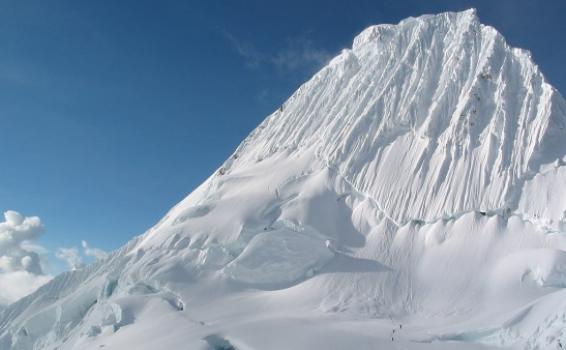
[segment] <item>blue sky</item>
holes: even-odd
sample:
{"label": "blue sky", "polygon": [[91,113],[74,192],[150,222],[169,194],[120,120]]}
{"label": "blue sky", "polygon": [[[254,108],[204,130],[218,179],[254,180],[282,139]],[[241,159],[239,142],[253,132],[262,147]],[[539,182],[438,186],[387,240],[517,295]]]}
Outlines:
{"label": "blue sky", "polygon": [[115,249],[159,220],[170,207],[185,196],[219,166],[245,136],[330,57],[351,44],[353,37],[370,24],[395,23],[408,16],[477,7],[481,22],[495,26],[512,45],[529,49],[547,77],[561,92],[566,92],[566,48],[564,44],[566,1],[489,1],[240,1],[13,1],[0,1],[0,158],[0,210],[16,210],[26,215],[40,216],[47,230],[39,242],[53,252],[59,247],[79,246],[83,238],[93,246],[107,250]]}

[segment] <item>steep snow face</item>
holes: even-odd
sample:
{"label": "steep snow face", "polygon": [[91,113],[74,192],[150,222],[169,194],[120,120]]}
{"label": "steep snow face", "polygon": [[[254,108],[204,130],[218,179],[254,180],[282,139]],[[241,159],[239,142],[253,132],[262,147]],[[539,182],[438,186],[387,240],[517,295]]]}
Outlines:
{"label": "steep snow face", "polygon": [[153,349],[157,348],[226,349],[352,349],[396,348],[417,349],[555,348],[566,343],[566,289],[566,195],[566,103],[544,79],[525,51],[509,47],[494,29],[480,24],[473,10],[407,19],[396,25],[379,25],[366,29],[354,41],[352,49],[343,51],[252,132],[217,172],[174,208],[154,227],[99,264],[59,276],[33,294],[0,311],[0,349]]}
{"label": "steep snow face", "polygon": [[474,10],[464,12],[410,18],[397,25],[379,25],[368,28],[355,38],[352,50],[345,50],[296,92],[286,103],[255,130],[237,152],[242,156],[230,165],[235,168],[285,149],[297,152],[309,147],[315,147],[317,156],[341,174],[359,190],[374,198],[397,223],[405,223],[412,219],[430,221],[477,209],[500,210],[517,207],[523,184],[544,164],[561,158],[566,148],[565,102],[545,80],[527,52],[509,47],[497,30],[480,24]]}

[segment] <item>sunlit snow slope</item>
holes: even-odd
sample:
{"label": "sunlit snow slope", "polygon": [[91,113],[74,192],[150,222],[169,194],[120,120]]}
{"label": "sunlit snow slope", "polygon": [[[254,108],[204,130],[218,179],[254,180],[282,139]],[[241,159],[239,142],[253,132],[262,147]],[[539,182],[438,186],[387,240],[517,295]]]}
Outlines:
{"label": "sunlit snow slope", "polygon": [[481,349],[503,347],[518,349],[559,349],[566,346],[566,102],[547,82],[526,51],[509,47],[496,29],[481,25],[473,10],[462,12],[406,19],[397,25],[379,25],[368,28],[355,38],[352,48],[344,50],[251,133],[219,170],[165,216],[157,225],[102,262],[55,278],[35,293],[0,311],[0,349]]}

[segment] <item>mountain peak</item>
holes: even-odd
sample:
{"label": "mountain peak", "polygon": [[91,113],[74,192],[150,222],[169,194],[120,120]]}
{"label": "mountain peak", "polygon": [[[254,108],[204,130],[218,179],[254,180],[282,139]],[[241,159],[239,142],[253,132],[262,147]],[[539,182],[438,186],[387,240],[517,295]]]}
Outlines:
{"label": "mountain peak", "polygon": [[391,31],[407,29],[415,25],[422,24],[420,25],[426,24],[436,26],[440,20],[456,27],[472,24],[476,26],[480,25],[479,19],[477,15],[476,9],[472,8],[459,12],[448,12],[432,15],[424,15],[417,17],[410,17],[403,20],[396,25],[390,24],[381,24],[369,26],[356,36],[353,42],[352,49],[356,51],[360,50],[365,45],[387,40],[387,36]]}
{"label": "mountain peak", "polygon": [[[537,172],[540,166],[562,158],[566,147],[556,147],[566,135],[562,127],[566,117],[561,107],[565,102],[548,83],[525,51],[511,48],[495,29],[480,24],[474,9],[405,19],[396,25],[370,26],[356,37],[351,50],[345,50],[299,89],[281,108],[266,119],[238,149],[239,159],[224,165],[226,169],[265,158],[282,151],[314,148],[318,158],[347,179],[358,190],[375,199],[391,217],[400,223],[416,219],[428,221],[476,210],[515,210],[523,182]],[[397,169],[403,177],[392,174],[390,169]]]}
{"label": "mountain peak", "polygon": [[43,349],[156,348],[235,349],[390,348],[396,341],[410,349],[453,348],[485,349],[492,345],[550,349],[566,342],[561,330],[565,328],[566,200],[566,102],[546,81],[525,51],[509,47],[495,29],[480,24],[473,10],[405,19],[396,25],[371,26],[356,37],[352,49],[345,49],[301,87],[246,138],[221,168],[174,208],[156,226],[98,264],[58,276],[35,293],[0,311],[0,349]]}

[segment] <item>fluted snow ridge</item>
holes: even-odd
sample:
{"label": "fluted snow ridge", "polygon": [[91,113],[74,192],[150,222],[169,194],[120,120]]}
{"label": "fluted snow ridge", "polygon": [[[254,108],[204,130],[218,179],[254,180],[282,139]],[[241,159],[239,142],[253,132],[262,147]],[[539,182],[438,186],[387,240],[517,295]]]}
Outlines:
{"label": "fluted snow ridge", "polygon": [[226,163],[226,169],[262,159],[280,151],[293,152],[310,147],[331,167],[336,169],[360,190],[375,198],[390,216],[401,222],[416,218],[431,220],[471,210],[515,210],[524,181],[533,177],[542,165],[562,158],[566,153],[566,116],[563,99],[546,81],[527,51],[510,47],[495,29],[481,24],[474,9],[462,12],[423,16],[404,20],[397,25],[380,25],[369,27],[355,38],[352,49],[346,49],[294,93],[279,110],[268,117],[244,142],[237,151],[239,158]]}

